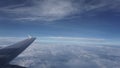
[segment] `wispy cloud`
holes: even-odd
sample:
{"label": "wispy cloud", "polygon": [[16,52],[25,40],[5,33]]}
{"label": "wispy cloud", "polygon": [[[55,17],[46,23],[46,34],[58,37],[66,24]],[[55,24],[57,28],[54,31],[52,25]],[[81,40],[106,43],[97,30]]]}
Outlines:
{"label": "wispy cloud", "polygon": [[69,41],[80,41],[78,42],[83,41],[95,41],[100,42],[105,41],[105,39],[101,39],[93,38],[87,38],[75,37],[44,37],[44,38],[56,40]]}
{"label": "wispy cloud", "polygon": [[[62,45],[89,45],[87,44],[91,45],[91,44],[93,45],[96,44],[94,45],[98,44],[113,45],[119,45],[120,43],[116,41],[115,42],[111,42],[109,39],[99,38],[91,38],[77,37],[56,37],[52,36],[50,37],[37,37],[37,41],[36,39],[35,43],[42,44],[47,44]],[[0,45],[7,45],[14,44],[14,43],[22,40],[26,38],[24,37],[0,37]]]}
{"label": "wispy cloud", "polygon": [[0,8],[0,12],[6,13],[8,18],[14,18],[16,20],[25,20],[32,21],[36,20],[45,21],[54,21],[63,19],[69,16],[72,17],[72,15],[77,14],[84,13],[82,12],[87,13],[85,12],[89,13],[89,11],[104,11],[110,9],[114,9],[114,11],[118,11],[119,10],[120,2],[119,0],[108,0],[110,1],[106,0],[80,0],[76,1],[70,0],[30,0],[26,0],[26,1],[20,4],[14,4],[7,6],[2,7]]}
{"label": "wispy cloud", "polygon": [[101,44],[105,42],[106,40],[105,39],[93,38],[89,38],[75,37],[41,37],[39,38],[40,42],[54,43],[61,44],[66,44],[64,45],[68,44],[72,45],[73,44],[79,44],[77,45],[86,44]]}
{"label": "wispy cloud", "polygon": [[25,6],[28,2],[25,3],[21,5],[22,4],[18,5],[15,5],[4,7],[5,8],[0,10],[2,11],[2,10],[8,13],[15,14],[19,15],[18,16],[17,20],[42,20],[49,21],[58,20],[63,18],[69,15],[73,14],[77,11],[77,7],[75,7],[74,2],[73,4],[71,0],[42,0],[44,1],[39,0],[30,1],[33,3],[31,5],[33,6]]}

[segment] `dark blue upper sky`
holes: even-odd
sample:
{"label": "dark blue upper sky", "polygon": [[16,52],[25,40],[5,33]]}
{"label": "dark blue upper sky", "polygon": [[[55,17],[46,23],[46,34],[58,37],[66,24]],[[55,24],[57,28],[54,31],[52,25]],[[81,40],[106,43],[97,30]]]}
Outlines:
{"label": "dark blue upper sky", "polygon": [[72,0],[1,0],[0,3],[0,36],[25,36],[28,34],[34,35],[37,36],[53,36],[72,37],[79,37],[102,38],[115,40],[119,41],[120,35],[120,1],[118,0],[77,0],[78,1]]}

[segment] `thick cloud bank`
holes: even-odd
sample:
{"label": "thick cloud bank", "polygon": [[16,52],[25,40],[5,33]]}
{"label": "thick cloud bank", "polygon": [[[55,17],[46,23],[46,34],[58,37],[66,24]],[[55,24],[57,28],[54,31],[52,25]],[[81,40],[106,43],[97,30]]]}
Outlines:
{"label": "thick cloud bank", "polygon": [[[53,43],[44,43],[46,42],[42,40],[37,40],[21,54],[14,60],[10,63],[13,64],[14,64],[27,67],[30,68],[118,68],[120,67],[119,63],[120,65],[120,46],[111,45],[95,44],[91,45],[93,44],[73,44]],[[97,42],[98,41],[102,41],[105,39],[91,39],[91,40],[87,38],[74,38],[52,37],[48,37],[47,39],[53,40],[57,40],[59,41],[61,40],[66,41],[70,41],[70,39],[76,41],[85,41],[83,42],[93,41]],[[5,47],[2,45],[9,45],[14,43],[23,39],[24,38],[8,37],[1,37],[0,42],[2,47]],[[13,39],[15,40],[10,40]],[[45,38],[43,39],[45,40]]]}
{"label": "thick cloud bank", "polygon": [[119,50],[120,52],[120,47],[112,46],[97,46],[89,45],[85,46],[77,45],[52,45],[38,44],[34,44],[31,46],[23,53],[12,62],[12,64],[16,64],[29,67],[30,68],[118,68],[120,67],[119,63],[120,65],[120,55]]}

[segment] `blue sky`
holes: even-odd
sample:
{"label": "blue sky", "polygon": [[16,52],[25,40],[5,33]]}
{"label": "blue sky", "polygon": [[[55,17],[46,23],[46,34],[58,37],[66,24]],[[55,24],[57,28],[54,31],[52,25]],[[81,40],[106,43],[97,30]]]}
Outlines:
{"label": "blue sky", "polygon": [[11,0],[13,1],[7,0],[1,0],[0,3],[0,36],[3,37],[14,37],[12,36],[19,37],[23,37],[27,35],[28,34],[39,37],[65,37],[71,39],[71,37],[76,38],[90,38],[106,39],[111,41],[109,42],[119,42],[120,34],[120,30],[119,32],[120,26],[119,28],[120,24],[120,1],[118,0],[76,0],[78,1],[72,0]]}

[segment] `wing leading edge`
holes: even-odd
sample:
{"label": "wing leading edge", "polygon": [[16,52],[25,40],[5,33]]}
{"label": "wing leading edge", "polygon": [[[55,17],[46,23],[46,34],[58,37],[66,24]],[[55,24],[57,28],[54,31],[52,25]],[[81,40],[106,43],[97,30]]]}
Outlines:
{"label": "wing leading edge", "polygon": [[6,47],[2,49],[0,49],[0,66],[4,65],[9,64],[9,62],[13,60],[15,58],[27,48],[36,38],[29,38],[27,39],[26,39],[17,43],[10,46]]}

